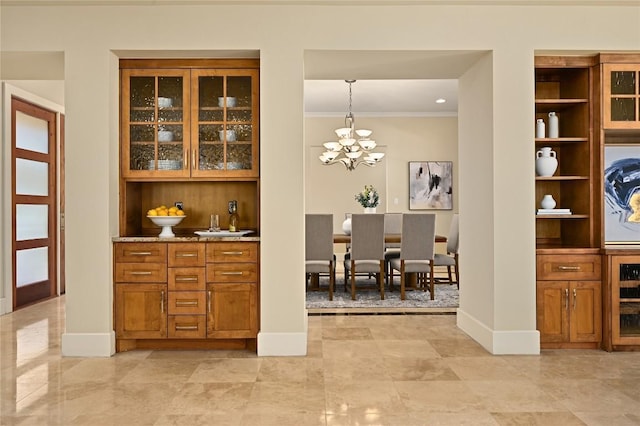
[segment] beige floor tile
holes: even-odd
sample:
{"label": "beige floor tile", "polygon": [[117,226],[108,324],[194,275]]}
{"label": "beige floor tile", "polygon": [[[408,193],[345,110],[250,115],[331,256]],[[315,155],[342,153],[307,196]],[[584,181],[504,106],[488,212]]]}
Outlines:
{"label": "beige floor tile", "polygon": [[219,418],[228,417],[234,418],[239,421],[242,413],[246,408],[249,402],[254,385],[253,383],[186,383],[179,392],[164,409],[163,412],[168,415],[214,415]]}
{"label": "beige floor tile", "polygon": [[461,380],[450,367],[449,367],[443,359],[439,358],[428,359],[422,358],[402,358],[394,357],[394,358],[384,358],[384,366],[385,370],[392,380],[397,381],[438,381]]}
{"label": "beige floor tile", "polygon": [[367,327],[324,327],[322,330],[322,340],[373,340],[373,338],[370,329]]}
{"label": "beige floor tile", "polygon": [[459,413],[471,411],[485,411],[486,409],[481,400],[464,382],[460,381],[396,381],[394,384],[398,392],[403,403],[411,413],[418,414],[429,412],[440,412]]}
{"label": "beige floor tile", "polygon": [[326,399],[326,410],[327,414],[338,415],[346,415],[358,418],[364,418],[366,414],[381,413],[398,415],[399,414],[403,415],[407,414],[407,410],[403,405],[399,394],[392,382],[388,381],[330,382],[328,380],[325,385]]}
{"label": "beige floor tile", "polygon": [[546,392],[543,387],[536,384],[526,379],[522,380],[479,380],[465,381],[466,385],[479,397],[485,407],[492,412],[534,412],[557,411],[566,411],[566,407],[561,404],[554,396]]}
{"label": "beige floor tile", "polygon": [[561,412],[503,412],[493,413],[493,416],[499,425],[504,426],[519,426],[523,425],[540,426],[551,426],[556,425],[561,426],[578,426],[586,424],[572,413],[567,411]]}
{"label": "beige floor tile", "polygon": [[582,420],[586,424],[590,426],[636,426],[640,425],[640,416],[632,414],[616,413],[583,412],[575,412],[575,416]]}
{"label": "beige floor tile", "polygon": [[449,357],[445,358],[446,365],[450,367],[460,379],[465,380],[521,380],[526,378],[525,374],[516,368],[512,366],[504,359],[500,357],[461,357]]}
{"label": "beige floor tile", "polygon": [[262,360],[256,381],[263,382],[308,382],[322,384],[324,380],[324,367],[323,360],[319,358],[297,357],[284,358],[280,357],[270,357]]}
{"label": "beige floor tile", "polygon": [[197,366],[189,377],[188,381],[192,383],[219,382],[255,382],[263,359],[255,358],[242,359],[214,359],[202,362]]}
{"label": "beige floor tile", "polygon": [[377,381],[384,380],[391,381],[391,377],[389,374],[389,370],[385,364],[384,359],[380,357],[375,358],[351,356],[342,358],[328,358],[324,359],[324,377],[326,382],[364,381]]}
{"label": "beige floor tile", "polygon": [[378,345],[375,340],[323,340],[323,357],[326,359],[338,358],[339,359],[346,359],[354,357],[359,359],[364,358],[378,358],[382,355]]}
{"label": "beige floor tile", "polygon": [[557,399],[565,408],[574,412],[594,412],[616,414],[640,414],[640,405],[638,401],[627,396],[618,389],[598,380],[592,379],[579,380],[573,379],[561,379],[559,380],[545,380],[540,382],[540,386],[548,393]]}
{"label": "beige floor tile", "polygon": [[480,344],[467,338],[468,339],[429,339],[429,342],[441,357],[469,357],[473,356],[488,357],[492,355],[484,349]]}
{"label": "beige floor tile", "polygon": [[377,340],[380,351],[383,357],[390,358],[425,358],[429,359],[434,358],[440,358],[440,356],[430,343],[424,340]]}

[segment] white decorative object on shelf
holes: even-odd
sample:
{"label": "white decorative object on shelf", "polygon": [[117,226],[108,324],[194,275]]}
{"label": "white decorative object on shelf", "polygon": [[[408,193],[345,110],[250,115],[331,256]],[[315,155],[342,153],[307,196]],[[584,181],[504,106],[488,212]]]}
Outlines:
{"label": "white decorative object on shelf", "polygon": [[556,201],[555,200],[551,194],[547,194],[543,196],[543,197],[540,204],[543,209],[554,209],[556,205]]}
{"label": "white decorative object on shelf", "polygon": [[545,124],[543,119],[537,119],[536,124],[536,138],[545,138],[545,133],[546,135],[545,128]]}
{"label": "white decorative object on shelf", "polygon": [[559,128],[558,117],[555,112],[549,112],[548,116],[549,118],[549,128],[548,132],[549,134],[549,138],[558,138],[559,136]]}
{"label": "white decorative object on shelf", "polygon": [[376,207],[365,207],[364,209],[364,213],[367,214],[372,214],[376,213],[377,210]]}
{"label": "white decorative object on shelf", "polygon": [[548,177],[553,176],[556,170],[558,165],[558,161],[556,157],[556,153],[549,147],[542,147],[536,154],[536,158],[535,169],[538,176],[544,177]]}

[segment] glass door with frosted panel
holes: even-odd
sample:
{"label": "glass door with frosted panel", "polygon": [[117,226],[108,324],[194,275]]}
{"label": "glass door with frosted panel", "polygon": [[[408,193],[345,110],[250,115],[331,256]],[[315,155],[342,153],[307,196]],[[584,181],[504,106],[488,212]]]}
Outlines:
{"label": "glass door with frosted panel", "polygon": [[12,201],[13,215],[12,238],[13,282],[14,293],[13,304],[14,309],[56,295],[56,207],[56,161],[55,150],[56,120],[55,113],[14,98],[12,102],[12,155],[13,159],[12,188]]}
{"label": "glass door with frosted panel", "polygon": [[225,175],[250,176],[257,176],[257,94],[257,70],[194,70],[198,82],[192,95],[198,100],[192,116],[197,117],[194,121],[192,133],[198,134],[198,159],[197,166],[192,174],[196,176],[215,175],[223,171]]}
{"label": "glass door with frosted panel", "polygon": [[123,155],[123,177],[168,175],[173,176],[188,176],[192,156],[189,147],[189,115],[188,88],[189,80],[188,71],[178,70],[123,70],[123,120],[129,125],[123,126],[123,137],[126,143]]}

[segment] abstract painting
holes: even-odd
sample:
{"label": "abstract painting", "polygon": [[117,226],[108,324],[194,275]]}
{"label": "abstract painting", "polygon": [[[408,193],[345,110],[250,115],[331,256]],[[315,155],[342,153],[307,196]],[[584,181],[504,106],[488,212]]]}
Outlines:
{"label": "abstract painting", "polygon": [[414,162],[409,162],[409,210],[419,210],[438,209],[447,210],[453,208],[453,184],[452,161],[416,161]]}
{"label": "abstract painting", "polygon": [[614,244],[637,244],[640,240],[640,146],[627,144],[628,145],[605,145],[604,156],[604,174],[603,178],[604,190],[604,211],[605,243]]}

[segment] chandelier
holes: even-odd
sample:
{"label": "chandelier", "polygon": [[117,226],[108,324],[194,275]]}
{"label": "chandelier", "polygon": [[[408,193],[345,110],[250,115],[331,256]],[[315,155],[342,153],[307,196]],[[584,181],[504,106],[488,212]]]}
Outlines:
{"label": "chandelier", "polygon": [[364,129],[355,130],[355,120],[352,110],[352,84],[357,80],[345,80],[349,85],[349,103],[348,112],[345,118],[345,127],[336,129],[335,132],[339,139],[335,141],[326,142],[322,145],[327,149],[319,158],[324,165],[343,164],[347,170],[352,171],[361,164],[372,167],[384,157],[385,153],[373,152],[377,143],[369,138],[373,131]]}

